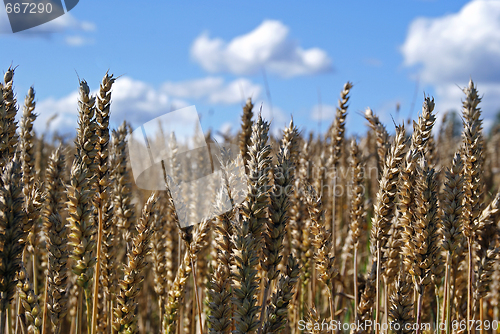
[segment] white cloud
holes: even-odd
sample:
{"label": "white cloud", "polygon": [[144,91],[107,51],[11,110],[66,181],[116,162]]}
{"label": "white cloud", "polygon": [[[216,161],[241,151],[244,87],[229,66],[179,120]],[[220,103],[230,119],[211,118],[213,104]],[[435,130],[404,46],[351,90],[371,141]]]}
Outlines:
{"label": "white cloud", "polygon": [[[128,77],[122,77],[117,80],[112,89],[111,116],[110,122],[117,126],[125,120],[126,120],[134,126],[138,126],[154,118],[171,111],[191,105],[180,99],[176,99],[169,96],[160,89],[157,89],[141,81],[135,80]],[[77,110],[78,92],[75,91],[60,99],[49,98],[42,101],[38,102],[36,108],[39,118],[35,124],[38,131],[44,131],[47,120],[54,116],[54,113],[58,115],[51,124],[50,131],[57,131],[62,134],[69,133],[73,133],[77,126],[77,122],[78,114]],[[97,88],[90,92],[95,94]]]}
{"label": "white cloud", "polygon": [[435,87],[436,97],[436,109],[445,111],[449,108],[460,109],[463,94],[457,86],[464,87],[467,83],[470,77],[477,83],[479,92],[484,95],[482,106],[484,119],[490,118],[497,112],[500,105],[500,1],[482,1],[478,0],[469,2],[458,12],[435,18],[417,18],[411,24],[405,41],[401,48],[405,66],[420,66],[420,73],[422,81]]}
{"label": "white cloud", "polygon": [[246,34],[234,38],[228,43],[219,38],[212,38],[206,33],[199,36],[194,42],[191,49],[191,55],[203,68],[210,72],[228,72],[239,75],[246,74],[255,74],[263,68],[284,77],[288,77],[326,72],[331,70],[331,60],[324,50],[317,48],[304,49],[295,41],[289,38],[289,28],[279,21],[271,20],[266,20],[254,30]]}
{"label": "white cloud", "polygon": [[[176,83],[172,82],[164,83],[160,88],[156,88],[144,82],[127,77],[120,77],[112,87],[111,114],[110,121],[114,127],[126,120],[134,126],[138,126],[163,114],[191,105],[187,100],[198,99],[203,99],[210,104],[238,104],[245,100],[243,96],[249,96],[258,97],[261,87],[253,84],[245,79],[238,79],[226,84],[221,78],[206,78]],[[78,114],[77,109],[78,94],[76,90],[66,96],[58,99],[48,98],[37,103],[37,111],[39,118],[35,124],[37,131],[43,132],[49,119],[57,114],[56,118],[51,122],[50,131],[56,131],[62,134],[73,134],[77,125]],[[276,120],[281,120],[280,110],[273,111],[273,115]],[[97,91],[98,87],[94,87],[90,92],[94,95]],[[193,120],[186,120],[188,126]]]}
{"label": "white cloud", "polygon": [[247,97],[257,98],[261,91],[261,87],[243,78],[238,79],[226,84],[223,78],[219,77],[209,77],[205,78],[179,82],[167,82],[162,87],[163,91],[172,96],[183,98],[190,98],[203,100],[213,104],[233,104],[245,101]]}

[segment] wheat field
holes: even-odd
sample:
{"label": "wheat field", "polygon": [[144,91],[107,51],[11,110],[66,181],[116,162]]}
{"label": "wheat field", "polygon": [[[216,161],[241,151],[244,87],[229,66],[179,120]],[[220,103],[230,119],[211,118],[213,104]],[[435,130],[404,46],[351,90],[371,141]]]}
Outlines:
{"label": "wheat field", "polygon": [[[0,86],[0,334],[37,333],[71,334],[122,333],[214,334],[273,333],[499,333],[500,309],[499,214],[500,127],[492,129],[489,135],[483,133],[479,92],[472,81],[464,88],[461,114],[445,113],[439,129],[434,129],[438,109],[432,97],[425,96],[417,120],[388,129],[371,109],[366,109],[367,132],[351,139],[345,135],[345,122],[353,84],[347,82],[341,90],[336,116],[326,134],[302,133],[292,119],[279,138],[270,134],[270,125],[249,100],[243,108],[239,133],[225,136],[224,142],[239,147],[238,158],[223,149],[216,154],[223,185],[205,184],[212,192],[214,205],[207,205],[196,184],[180,195],[187,207],[203,208],[203,217],[189,216],[190,226],[179,224],[180,207],[173,199],[173,190],[148,192],[135,186],[126,143],[132,128],[126,122],[115,130],[109,127],[114,76],[106,72],[97,91],[92,93],[84,80],[80,80],[75,138],[68,142],[37,135],[32,127],[37,118],[34,88],[30,88],[21,104],[14,90],[14,68],[9,67]],[[194,154],[168,160],[168,171],[181,178],[208,161]],[[168,144],[174,152],[183,146],[172,139]],[[210,131],[204,135],[207,144],[215,142]],[[229,211],[220,209],[227,200],[234,204]]]}

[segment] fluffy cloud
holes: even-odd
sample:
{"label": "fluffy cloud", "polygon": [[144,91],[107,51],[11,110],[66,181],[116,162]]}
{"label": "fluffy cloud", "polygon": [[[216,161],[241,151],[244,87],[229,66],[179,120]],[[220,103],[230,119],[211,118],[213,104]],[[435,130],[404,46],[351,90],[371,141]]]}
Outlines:
{"label": "fluffy cloud", "polygon": [[[127,77],[121,77],[115,83],[112,90],[111,123],[115,126],[126,120],[134,126],[138,126],[161,115],[194,104],[187,101],[202,100],[210,104],[237,104],[246,100],[242,97],[251,96],[256,99],[260,92],[260,86],[256,85],[245,79],[238,79],[225,84],[222,78],[207,78],[181,82],[166,82],[160,88],[156,88],[144,82]],[[37,131],[45,131],[47,122],[51,120],[49,131],[56,131],[62,134],[73,134],[77,125],[76,121],[78,117],[77,106],[79,92],[75,91],[60,99],[48,98],[37,103],[37,111],[39,118],[35,124]],[[278,120],[282,120],[280,110],[273,111],[273,116]],[[192,124],[193,119],[186,119],[186,125]],[[95,87],[92,91],[93,95],[99,88]]]}
{"label": "fluffy cloud", "polygon": [[[113,87],[112,95],[111,118],[111,123],[117,125],[126,120],[134,126],[138,126],[156,117],[168,112],[188,106],[189,104],[183,100],[172,98],[160,89],[157,89],[141,81],[135,80],[128,77],[122,77],[117,80]],[[78,92],[74,91],[65,97],[59,99],[49,98],[41,101],[37,103],[37,111],[39,118],[35,124],[38,131],[44,131],[47,121],[55,115],[58,116],[51,121],[50,131],[56,131],[62,134],[73,134],[77,124],[78,113],[77,110]],[[96,89],[91,92],[96,92]]]}
{"label": "fluffy cloud", "polygon": [[254,98],[258,97],[261,91],[261,87],[253,83],[246,79],[240,78],[226,84],[223,78],[219,77],[208,77],[206,78],[198,79],[180,82],[167,82],[162,86],[162,90],[169,95],[181,98],[190,98],[203,100],[209,103],[216,104],[232,104],[247,100],[246,97],[250,96]]}
{"label": "fluffy cloud", "polygon": [[485,118],[491,118],[500,106],[500,1],[482,1],[478,0],[469,2],[458,12],[435,18],[417,18],[411,24],[405,41],[401,49],[404,59],[404,64],[408,66],[420,66],[420,75],[423,82],[435,86],[437,107],[438,110],[459,109],[463,95],[459,87],[464,87],[471,76],[478,85],[478,89],[484,96],[482,106]]}
{"label": "fluffy cloud", "polygon": [[289,38],[289,28],[279,21],[266,20],[254,30],[244,35],[236,37],[228,43],[219,38],[212,38],[205,32],[194,41],[191,50],[191,55],[203,68],[210,72],[227,72],[239,75],[246,74],[255,74],[263,68],[284,77],[289,77],[331,71],[331,60],[325,51],[318,48],[303,49],[293,40]]}

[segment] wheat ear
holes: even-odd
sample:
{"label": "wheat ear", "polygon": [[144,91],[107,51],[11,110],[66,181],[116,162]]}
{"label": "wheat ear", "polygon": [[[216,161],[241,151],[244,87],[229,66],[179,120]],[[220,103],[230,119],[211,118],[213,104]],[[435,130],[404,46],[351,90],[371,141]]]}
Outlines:
{"label": "wheat ear", "polygon": [[0,300],[0,333],[3,333],[7,316],[6,311],[9,306],[15,292],[15,287],[17,283],[16,274],[19,270],[21,265],[21,254],[24,246],[20,243],[23,231],[22,229],[26,216],[23,207],[24,203],[22,194],[23,186],[21,182],[21,167],[16,156],[14,160],[9,162],[5,167],[2,174],[2,183],[0,186],[0,232],[0,243],[2,247],[0,251],[0,277],[2,277],[0,284],[1,299]]}
{"label": "wheat ear", "polygon": [[[84,290],[86,296],[87,308],[87,322],[90,329],[91,323],[91,306],[90,285],[93,275],[93,267],[96,261],[94,252],[95,250],[95,227],[93,219],[93,211],[92,200],[95,192],[89,187],[90,174],[86,164],[77,157],[73,163],[71,171],[70,183],[67,188],[68,204],[68,220],[70,228],[70,232],[68,237],[69,243],[72,248],[70,257],[74,260],[73,271],[77,276],[76,284]],[[77,306],[81,308],[82,304]]]}
{"label": "wheat ear", "polygon": [[239,141],[240,153],[243,159],[244,165],[247,169],[247,163],[249,158],[248,153],[248,148],[251,144],[250,138],[251,139],[253,123],[252,121],[253,113],[253,104],[251,98],[248,98],[246,103],[243,109],[241,129],[241,132]]}
{"label": "wheat ear", "polygon": [[358,303],[359,305],[358,284],[358,251],[360,238],[363,232],[367,230],[364,205],[364,173],[363,175],[364,165],[361,161],[361,154],[355,139],[351,144],[350,156],[351,156],[350,166],[352,173],[352,185],[353,193],[351,201],[350,218],[351,218],[350,229],[352,232],[352,236],[354,249],[353,260],[353,285],[354,289],[355,321],[356,323],[358,320],[358,314],[356,310]]}
{"label": "wheat ear", "polygon": [[463,171],[464,179],[464,225],[463,232],[468,242],[468,270],[467,317],[468,325],[474,318],[472,307],[473,301],[474,261],[472,251],[474,247],[473,243],[478,225],[478,220],[483,208],[483,190],[484,186],[483,169],[484,165],[483,156],[483,148],[482,129],[481,110],[477,107],[481,101],[476,88],[471,79],[468,86],[463,89],[466,98],[463,102],[462,114],[463,116],[463,147],[464,167]]}
{"label": "wheat ear", "polygon": [[8,154],[8,161],[12,159],[17,149],[18,144],[17,123],[15,119],[18,111],[17,102],[15,94],[13,90],[13,82],[14,74],[16,67],[10,66],[4,75],[4,83],[3,98],[5,105],[6,114],[5,115],[5,121],[7,122],[8,148],[7,146]]}
{"label": "wheat ear", "polygon": [[[382,175],[374,209],[374,216],[372,220],[371,241],[373,250],[372,253],[376,258],[377,268],[377,277],[376,286],[377,296],[375,301],[376,305],[375,316],[375,323],[379,325],[379,313],[381,268],[383,264],[382,252],[384,251],[388,240],[389,231],[391,228],[391,223],[394,212],[394,204],[396,196],[399,171],[399,166],[403,158],[405,146],[405,130],[403,125],[396,127],[396,134],[393,145],[388,153]],[[376,332],[378,334],[379,327],[377,325]]]}
{"label": "wheat ear", "polygon": [[192,266],[195,261],[198,254],[203,246],[204,246],[207,235],[210,229],[210,221],[206,219],[203,219],[193,237],[191,236],[192,240],[189,244],[189,246],[185,253],[182,261],[179,265],[176,277],[168,293],[167,301],[165,309],[165,313],[163,321],[163,326],[166,334],[173,334],[175,331],[175,323],[178,317],[178,312],[182,298],[183,298],[188,278],[192,271]]}
{"label": "wheat ear", "polygon": [[117,305],[115,309],[115,318],[114,329],[121,334],[127,333],[134,334],[138,332],[136,315],[137,301],[137,296],[141,288],[141,284],[144,279],[143,271],[147,264],[146,258],[151,250],[150,240],[154,230],[154,222],[157,199],[156,193],[151,194],[143,208],[141,217],[137,225],[137,233],[133,239],[131,251],[127,255],[127,264],[124,269],[124,276],[119,283],[120,290],[117,299]]}
{"label": "wheat ear", "polygon": [[111,96],[111,88],[115,80],[112,74],[106,73],[100,85],[100,89],[97,98],[97,108],[95,109],[96,119],[96,130],[98,138],[95,146],[96,156],[95,160],[97,173],[96,182],[96,192],[94,200],[97,211],[98,224],[97,229],[97,242],[96,247],[97,249],[94,282],[92,320],[92,333],[97,333],[97,328],[99,280],[100,275],[102,251],[102,242],[104,225],[109,225],[109,220],[111,219],[110,210],[109,192],[108,188],[109,184],[108,146],[109,140],[109,120]]}

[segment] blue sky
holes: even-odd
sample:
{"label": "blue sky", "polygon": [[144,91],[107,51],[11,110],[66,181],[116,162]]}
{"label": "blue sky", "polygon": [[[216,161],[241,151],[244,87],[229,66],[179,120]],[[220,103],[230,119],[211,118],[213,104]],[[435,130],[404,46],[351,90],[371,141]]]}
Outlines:
{"label": "blue sky", "polygon": [[[4,70],[11,64],[17,65],[15,84],[18,99],[22,100],[30,85],[34,84],[37,95],[39,119],[35,129],[43,132],[47,121],[54,113],[58,114],[49,129],[70,134],[76,126],[77,74],[87,80],[94,92],[106,70],[122,76],[114,86],[111,120],[114,126],[127,119],[137,126],[169,111],[194,104],[200,115],[203,129],[236,130],[240,122],[241,107],[248,96],[253,96],[257,109],[262,105],[265,117],[272,119],[273,131],[278,131],[292,115],[303,131],[325,131],[332,121],[339,94],[345,81],[353,81],[347,126],[349,133],[361,133],[367,129],[361,112],[370,106],[391,129],[392,117],[399,121],[407,117],[412,109],[414,118],[419,112],[425,93],[435,96],[438,115],[449,109],[460,109],[462,94],[460,90],[472,76],[484,96],[482,105],[487,128],[500,106],[500,1],[426,1],[418,0],[396,1],[249,1],[245,2],[213,1],[168,2],[164,1],[81,1],[70,13],[44,25],[22,33],[10,34],[5,12],[0,11],[0,28],[3,51],[0,55],[0,63]],[[400,113],[395,112],[399,102]]]}

